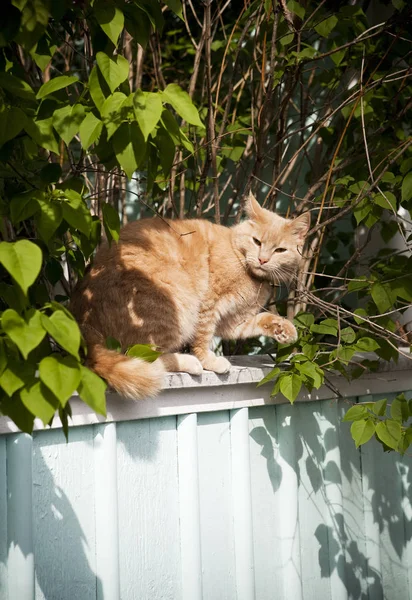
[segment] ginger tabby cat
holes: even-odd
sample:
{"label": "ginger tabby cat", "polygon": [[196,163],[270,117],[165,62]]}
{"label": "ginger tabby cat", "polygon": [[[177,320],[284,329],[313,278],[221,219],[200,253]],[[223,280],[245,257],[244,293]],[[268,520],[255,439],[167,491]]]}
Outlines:
{"label": "ginger tabby cat", "polygon": [[[161,389],[165,371],[182,371],[198,376],[204,369],[223,374],[229,370],[231,363],[224,357],[217,357],[209,348],[214,335],[227,339],[241,339],[263,335],[269,336],[282,343],[293,342],[297,336],[294,325],[286,319],[268,312],[264,308],[273,291],[272,285],[292,280],[301,261],[301,252],[310,224],[310,213],[304,213],[294,220],[285,219],[261,207],[251,194],[245,208],[248,219],[230,229],[204,220],[181,220],[166,222],[157,218],[132,222],[121,230],[119,243],[103,244],[97,253],[92,268],[79,283],[72,297],[71,309],[79,323],[88,347],[88,365],[122,395],[134,398],[153,396]],[[120,341],[123,350],[136,343],[156,345],[164,354],[152,363],[105,348],[105,340],[109,335]],[[188,344],[193,354],[178,353]]]}

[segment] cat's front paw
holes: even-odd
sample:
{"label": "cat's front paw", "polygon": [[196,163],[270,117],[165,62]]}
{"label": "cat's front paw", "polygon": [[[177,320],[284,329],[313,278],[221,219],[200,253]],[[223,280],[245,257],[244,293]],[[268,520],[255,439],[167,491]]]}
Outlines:
{"label": "cat's front paw", "polygon": [[231,364],[226,358],[222,357],[217,357],[211,352],[205,359],[201,361],[203,368],[206,370],[212,371],[219,374],[223,374],[228,372],[231,368]]}
{"label": "cat's front paw", "polygon": [[285,344],[289,344],[297,341],[298,335],[295,326],[291,322],[284,318],[269,314],[265,314],[262,318],[261,323],[264,335],[266,335],[273,338],[280,343]]}

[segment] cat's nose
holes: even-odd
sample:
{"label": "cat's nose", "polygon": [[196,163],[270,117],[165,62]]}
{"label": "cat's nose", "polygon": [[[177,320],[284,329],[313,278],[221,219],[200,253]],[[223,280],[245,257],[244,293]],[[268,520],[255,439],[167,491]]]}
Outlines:
{"label": "cat's nose", "polygon": [[263,258],[259,257],[259,259],[258,259],[260,264],[262,265],[267,263],[268,261],[268,259],[267,258]]}

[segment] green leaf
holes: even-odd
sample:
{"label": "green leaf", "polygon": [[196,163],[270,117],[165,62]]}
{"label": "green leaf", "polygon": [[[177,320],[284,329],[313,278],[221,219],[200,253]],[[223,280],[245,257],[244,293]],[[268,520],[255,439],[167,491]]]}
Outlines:
{"label": "green leaf", "polygon": [[16,96],[25,100],[35,102],[36,97],[33,90],[28,83],[21,79],[20,79],[9,73],[4,72],[0,72],[0,88],[9,92],[12,96]]}
{"label": "green leaf", "polygon": [[135,171],[140,164],[145,154],[145,141],[137,123],[123,123],[113,136],[113,146],[117,160],[129,179],[131,179]]}
{"label": "green leaf", "polygon": [[165,0],[165,5],[166,3],[169,7],[179,18],[183,20],[182,4],[181,0]]}
{"label": "green leaf", "polygon": [[37,93],[36,98],[41,99],[59,90],[67,87],[80,80],[77,78],[79,77],[73,76],[62,75],[54,78],[48,81],[42,85]]}
{"label": "green leaf", "polygon": [[9,356],[8,359],[8,363],[6,368],[0,376],[0,385],[10,398],[16,391],[20,389],[26,384],[33,379],[34,374],[34,370],[33,366],[26,362],[16,360]]}
{"label": "green leaf", "polygon": [[102,206],[103,222],[106,233],[109,240],[113,239],[116,243],[119,238],[120,225],[120,221],[118,213],[109,203],[103,203]]}
{"label": "green leaf", "polygon": [[[94,66],[90,74],[88,83],[90,94],[92,98],[95,105],[100,112],[106,97],[102,89],[102,86],[99,80],[102,76],[96,66]],[[101,83],[105,85],[103,80]]]}
{"label": "green leaf", "polygon": [[143,134],[145,139],[146,140],[153,131],[160,119],[162,114],[163,108],[161,97],[159,93],[142,92],[141,90],[137,90],[134,95],[133,100],[133,105],[136,119]]}
{"label": "green leaf", "polygon": [[363,418],[368,415],[366,406],[365,406],[361,404],[357,404],[348,409],[348,410],[345,414],[342,420],[342,421],[346,422],[351,421],[355,421],[363,419]]}
{"label": "green leaf", "polygon": [[0,242],[0,261],[13,278],[18,284],[25,295],[29,287],[33,284],[40,272],[42,261],[42,253],[39,247],[35,244],[27,240],[20,240],[16,242]]}
{"label": "green leaf", "polygon": [[84,119],[81,124],[79,129],[79,133],[83,149],[88,149],[99,137],[102,130],[103,125],[102,121],[95,116],[92,112],[89,112]]}
{"label": "green leaf", "polygon": [[87,236],[90,234],[92,223],[92,218],[90,212],[85,203],[81,195],[74,190],[70,189],[65,189],[63,192],[65,197],[67,198],[67,202],[62,202],[61,207],[62,205],[63,216],[67,223]]}
{"label": "green leaf", "polygon": [[385,421],[381,422],[376,425],[376,433],[379,439],[387,446],[392,449],[397,450],[399,443],[401,439],[402,432],[401,425],[399,422],[388,419]]}
{"label": "green leaf", "polygon": [[103,380],[93,372],[84,366],[80,366],[81,376],[81,380],[78,388],[78,392],[82,400],[92,408],[97,413],[106,417],[106,398],[105,391],[107,386]]}
{"label": "green leaf", "polygon": [[298,329],[308,329],[314,322],[314,315],[311,313],[298,313],[294,318],[293,322]]}
{"label": "green leaf", "polygon": [[396,421],[403,422],[407,421],[409,418],[409,411],[408,404],[405,398],[401,396],[397,396],[392,402],[390,411],[392,419]]}
{"label": "green leaf", "polygon": [[290,44],[293,40],[294,39],[294,35],[293,33],[289,33],[280,37],[279,41],[282,46],[286,46]]}
{"label": "green leaf", "polygon": [[57,132],[66,144],[68,145],[76,134],[78,133],[83,120],[84,120],[85,110],[83,105],[79,104],[76,104],[72,106],[68,105],[54,111],[53,116],[53,125]]}
{"label": "green leaf", "polygon": [[338,324],[336,320],[332,319],[326,319],[318,324],[314,324],[310,326],[310,331],[314,333],[330,335],[337,336],[338,328]]}
{"label": "green leaf", "polygon": [[297,374],[293,373],[288,373],[280,378],[280,392],[293,404],[299,393],[302,385],[302,381],[301,377]]}
{"label": "green leaf", "polygon": [[58,182],[62,175],[62,170],[61,166],[57,163],[48,163],[40,170],[40,177],[43,183],[49,184]]}
{"label": "green leaf", "polygon": [[303,19],[305,15],[305,8],[298,3],[298,2],[294,0],[290,0],[287,4],[287,6],[288,10],[295,14],[301,19]]}
{"label": "green leaf", "polygon": [[275,367],[260,381],[258,382],[257,387],[259,387],[271,381],[277,377],[281,371],[279,367]]}
{"label": "green leaf", "polygon": [[3,339],[4,338],[0,338],[0,375],[3,373],[7,365],[7,357],[5,343]]}
{"label": "green leaf", "polygon": [[96,0],[93,7],[95,16],[98,23],[104,32],[116,47],[118,39],[124,27],[124,16],[122,11],[117,7],[115,3],[107,0]]}
{"label": "green leaf", "polygon": [[358,340],[357,339],[356,346],[357,350],[367,352],[373,352],[379,348],[379,343],[377,343],[374,339],[367,337],[363,337]]}
{"label": "green leaf", "polygon": [[393,305],[396,300],[396,295],[392,289],[390,284],[388,283],[375,282],[371,288],[371,292],[372,298],[376,305],[380,313],[384,313],[391,309]]}
{"label": "green leaf", "polygon": [[0,146],[2,146],[8,141],[16,137],[24,127],[26,120],[26,115],[19,107],[11,107],[0,112]]}
{"label": "green leaf", "polygon": [[199,114],[188,93],[181,89],[179,85],[175,84],[169,84],[162,93],[163,99],[166,102],[172,105],[175,110],[183,119],[189,123],[203,128],[204,126],[200,119]]}
{"label": "green leaf", "polygon": [[48,387],[59,400],[64,408],[68,400],[79,385],[81,376],[80,365],[74,358],[70,356],[62,357],[58,354],[54,354],[42,359],[39,365],[39,372],[41,381]]}
{"label": "green leaf", "polygon": [[27,119],[24,127],[29,136],[41,147],[47,150],[54,152],[55,154],[59,154],[59,146],[54,133],[53,124],[53,117],[48,117],[50,118],[35,121]]}
{"label": "green leaf", "polygon": [[112,93],[114,92],[119,85],[128,78],[129,72],[129,63],[123,56],[117,55],[111,58],[103,52],[98,52],[96,56],[96,60],[99,68]]}
{"label": "green leaf", "polygon": [[8,309],[3,313],[1,321],[3,329],[9,338],[14,342],[26,360],[31,351],[39,345],[45,336],[46,332],[42,325],[40,312],[34,309],[29,310],[24,320],[14,309]]}
{"label": "green leaf", "polygon": [[101,109],[101,115],[105,123],[109,139],[126,119],[127,119],[129,110],[128,108],[121,110],[122,106],[127,99],[126,95],[120,92],[116,92],[108,97],[105,101]]}
{"label": "green leaf", "polygon": [[401,189],[401,193],[402,201],[409,201],[412,196],[412,171],[408,173],[407,173],[403,180]]}
{"label": "green leaf", "polygon": [[10,214],[13,225],[29,218],[39,210],[39,205],[35,198],[33,198],[34,194],[34,190],[29,190],[12,198],[10,206]]}
{"label": "green leaf", "polygon": [[384,416],[386,412],[387,403],[387,399],[381,399],[383,400],[375,401],[372,410],[376,415],[380,416]]}
{"label": "green leaf", "polygon": [[162,354],[159,352],[154,349],[149,345],[141,344],[137,344],[127,348],[126,355],[139,358],[148,362],[153,362]]}
{"label": "green leaf", "polygon": [[23,404],[21,400],[17,395],[16,397],[2,398],[0,402],[0,408],[2,413],[7,415],[11,418],[21,431],[31,434],[33,429],[34,416],[27,409]]}
{"label": "green leaf", "polygon": [[51,238],[63,220],[63,213],[61,204],[56,202],[44,201],[39,200],[40,210],[36,215],[36,222],[37,230],[43,240],[47,243]]}
{"label": "green leaf", "polygon": [[314,27],[317,33],[323,37],[328,37],[332,30],[334,29],[338,22],[338,18],[334,15],[332,15],[324,20]]}
{"label": "green leaf", "polygon": [[49,335],[65,350],[70,354],[79,360],[79,349],[81,338],[80,330],[76,322],[70,318],[62,311],[56,311],[49,317],[43,314],[42,317],[42,325]]}
{"label": "green leaf", "polygon": [[58,400],[52,393],[41,381],[37,381],[30,386],[22,389],[21,388],[20,395],[21,400],[24,405],[35,417],[39,417],[46,426],[50,422],[58,407]]}
{"label": "green leaf", "polygon": [[391,191],[386,191],[382,193],[378,193],[373,196],[373,202],[382,208],[396,212],[397,208],[397,203],[395,195]]}
{"label": "green leaf", "polygon": [[347,327],[343,329],[342,329],[340,333],[341,341],[345,343],[353,343],[356,338],[356,334],[352,327]]}
{"label": "green leaf", "polygon": [[[176,146],[180,146],[181,145],[185,148],[190,152],[195,151],[192,144],[184,133],[179,127],[174,116],[168,109],[164,109],[162,113],[162,123],[165,129],[168,133]],[[156,141],[157,135],[155,139]]]}
{"label": "green leaf", "polygon": [[356,421],[352,423],[351,428],[351,433],[352,437],[355,442],[357,448],[371,439],[375,432],[375,425],[372,420],[366,419],[362,419]]}
{"label": "green leaf", "polygon": [[323,384],[324,374],[322,370],[316,364],[309,361],[294,364],[296,368],[299,372],[313,381],[313,386],[317,389]]}

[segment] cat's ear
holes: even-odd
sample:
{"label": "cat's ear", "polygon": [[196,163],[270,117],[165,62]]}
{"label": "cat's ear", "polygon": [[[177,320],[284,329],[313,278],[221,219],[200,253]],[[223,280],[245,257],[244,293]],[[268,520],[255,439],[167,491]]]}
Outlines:
{"label": "cat's ear", "polygon": [[296,218],[290,223],[290,227],[291,233],[297,237],[299,244],[303,244],[309,230],[310,226],[311,219],[309,210]]}
{"label": "cat's ear", "polygon": [[261,216],[264,209],[260,206],[254,195],[250,192],[244,207],[247,217],[252,220],[259,220],[260,216]]}

